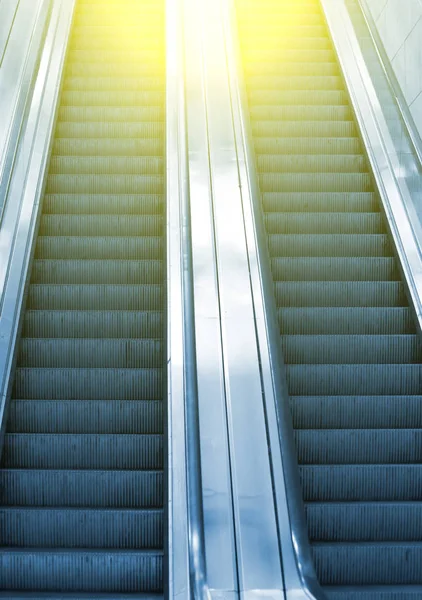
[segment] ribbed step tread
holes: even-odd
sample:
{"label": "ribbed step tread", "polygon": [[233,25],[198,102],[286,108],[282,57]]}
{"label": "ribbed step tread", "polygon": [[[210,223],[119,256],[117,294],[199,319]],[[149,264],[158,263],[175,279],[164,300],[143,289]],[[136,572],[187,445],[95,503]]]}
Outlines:
{"label": "ribbed step tread", "polygon": [[335,600],[414,600],[422,597],[422,586],[400,585],[402,586],[343,586],[339,587],[333,586],[324,586],[323,590],[326,596]]}
{"label": "ribbed step tread", "polygon": [[298,429],[381,429],[422,428],[422,395],[406,396],[393,396],[384,395],[380,396],[290,396],[290,404],[294,427]]}
{"label": "ribbed step tread", "polygon": [[337,544],[323,543],[313,544],[312,548],[318,575],[322,585],[389,585],[421,585],[422,575],[420,567],[422,560],[422,543],[401,543],[385,542],[383,543],[347,543]]}
{"label": "ribbed step tread", "polygon": [[68,399],[107,400],[131,400],[150,399],[155,400],[162,399],[164,391],[163,376],[163,369],[158,368],[26,368],[21,367],[16,370],[14,393],[14,398],[27,399],[64,400]]}
{"label": "ribbed step tread", "polygon": [[100,175],[96,174],[84,174],[80,175],[64,174],[50,174],[47,179],[46,190],[47,193],[56,193],[91,194],[95,193],[104,194],[134,194],[138,193],[155,194],[160,194],[164,193],[164,179],[162,175],[135,175],[131,174],[127,175],[117,174],[112,175],[104,174]]}
{"label": "ribbed step tread", "polygon": [[280,191],[289,192],[308,192],[315,191],[319,192],[323,191],[330,192],[368,192],[372,191],[372,185],[371,176],[367,173],[290,173],[261,173],[259,176],[260,186],[263,193],[268,192]]}
{"label": "ribbed step tread", "polygon": [[[109,236],[113,237],[120,236],[128,237],[145,236],[149,237],[162,235],[165,223],[163,216],[159,215],[92,215],[88,214],[76,215],[71,214],[63,215],[48,214],[41,217],[39,235],[44,236],[79,236],[100,237]],[[101,181],[100,177],[97,181]]]}
{"label": "ribbed step tread", "polygon": [[351,364],[333,365],[313,365],[287,365],[287,376],[290,393],[294,395],[385,395],[416,395],[420,393],[422,382],[422,364],[387,364],[355,365]]}
{"label": "ribbed step tread", "polygon": [[142,469],[151,470],[163,468],[163,435],[151,434],[136,434],[131,435],[119,434],[18,434],[8,433],[5,437],[3,456],[3,463],[5,468],[30,469],[128,469],[135,470]]}
{"label": "ribbed step tread", "polygon": [[310,541],[335,542],[399,542],[404,540],[408,542],[416,542],[420,540],[420,533],[422,522],[422,503],[370,503],[357,502],[353,503],[312,503],[306,505],[306,512]]}
{"label": "ribbed step tread", "polygon": [[[298,213],[291,212],[287,213],[277,213],[273,212],[265,215],[265,222],[267,230],[269,234],[332,234],[336,235],[343,234],[376,234],[383,233],[383,223],[381,215],[377,213]],[[300,187],[307,187],[306,175],[301,182],[298,175],[297,180]],[[267,187],[272,187],[269,182]],[[281,175],[273,177],[283,177]],[[289,174],[285,177],[291,177]]]}
{"label": "ribbed step tread", "polygon": [[92,138],[67,138],[63,137],[54,139],[52,152],[53,156],[70,157],[144,157],[161,156],[163,153],[163,140],[153,138],[149,139],[123,138],[116,139],[103,137],[98,139]]}
{"label": "ribbed step tread", "polygon": [[2,506],[66,507],[119,508],[155,508],[163,505],[164,483],[162,470],[139,470],[131,471],[122,469],[118,470],[67,470],[1,469],[0,474],[0,499]]}
{"label": "ribbed step tread", "polygon": [[279,308],[278,315],[281,333],[285,335],[368,335],[391,335],[415,333],[415,325],[408,307],[380,308],[382,307],[372,308],[367,307],[359,308],[350,307],[346,308]]}
{"label": "ribbed step tread", "polygon": [[274,281],[304,281],[308,280],[319,281],[380,281],[397,280],[400,278],[394,257],[362,257],[358,258],[336,257],[327,258],[323,257],[278,257],[271,260],[271,265]]}
{"label": "ribbed step tread", "polygon": [[163,528],[163,511],[155,509],[139,510],[116,510],[74,509],[6,508],[2,507],[0,511],[0,542],[12,547],[33,548],[87,548],[108,549],[115,548],[120,550],[141,549],[158,549],[162,546]]}
{"label": "ribbed step tread", "polygon": [[29,288],[27,304],[27,309],[56,310],[129,310],[142,311],[163,309],[164,295],[164,290],[162,285],[89,285],[62,285],[46,284],[42,285],[32,284]]}
{"label": "ribbed step tread", "polygon": [[30,400],[15,400],[10,404],[8,426],[10,431],[16,433],[49,433],[56,434],[60,433],[115,434],[163,434],[164,413],[162,401],[146,400],[117,401],[113,400]]}
{"label": "ribbed step tread", "polygon": [[150,339],[145,340],[139,339],[107,339],[103,337],[98,339],[72,338],[68,339],[64,338],[43,339],[39,338],[23,338],[20,343],[18,358],[18,365],[27,368],[83,368],[87,369],[100,368],[119,368],[138,369],[161,368],[164,363],[164,345],[161,339],[154,340]]}
{"label": "ribbed step tread", "polygon": [[[144,89],[137,91],[132,90],[100,91],[86,91],[82,90],[78,91],[63,90],[61,97],[61,107],[70,106],[78,106],[82,107],[89,106],[107,107],[108,106],[116,107],[146,106],[144,107],[155,106],[164,106],[164,95],[161,91]],[[116,137],[140,137],[133,135],[121,136],[117,134]],[[58,134],[56,129],[56,137],[62,138],[67,136]],[[118,129],[113,128],[113,135]],[[128,128],[123,131],[127,132]],[[70,126],[67,130],[71,130]]]}
{"label": "ribbed step tread", "polygon": [[366,364],[403,364],[420,362],[420,357],[419,341],[416,335],[380,335],[375,337],[368,335],[352,335],[283,335],[282,342],[284,357],[288,365],[301,364]]}
{"label": "ribbed step tread", "polygon": [[[282,256],[287,257],[348,257],[379,257],[392,255],[390,240],[386,234],[378,233],[362,233],[358,235],[351,233],[300,233],[284,233],[268,234],[268,240],[269,250],[272,257]],[[283,227],[281,222],[283,217],[281,212],[273,226]],[[300,229],[296,216],[296,224],[294,221],[289,223],[290,228]],[[325,225],[329,226],[330,221],[325,220]],[[354,222],[359,226],[359,219]]]}
{"label": "ribbed step tread", "polygon": [[422,430],[418,429],[343,429],[339,430],[321,429],[323,430],[314,429],[310,430],[295,430],[295,437],[298,455],[300,464],[381,464],[417,464],[422,462],[421,454]]}
{"label": "ribbed step tread", "polygon": [[[81,268],[88,265],[88,257],[91,264],[95,261],[120,261],[123,267],[131,261],[142,261],[145,270],[148,261],[156,260],[150,264],[153,272],[163,268],[158,266],[159,259],[163,258],[164,246],[163,239],[158,236],[146,236],[116,237],[106,236],[102,237],[96,236],[49,236],[38,236],[35,253],[35,259],[51,260],[60,261],[70,266],[68,260],[84,262]],[[110,271],[110,264],[106,267],[102,267],[102,270]],[[126,266],[126,275],[132,269]],[[40,273],[41,280],[44,279],[43,273]],[[142,270],[142,266],[140,263],[138,268]],[[87,282],[94,283],[94,279]],[[105,282],[111,283],[111,280]]]}
{"label": "ribbed step tread", "polygon": [[59,311],[27,310],[24,316],[23,330],[22,337],[37,338],[83,338],[87,339],[104,337],[111,338],[143,339],[148,338],[156,339],[161,336],[164,323],[164,314],[159,311],[94,311],[90,310],[82,311],[75,310]]}
{"label": "ribbed step tread", "polygon": [[345,281],[335,282],[293,282],[285,281],[275,283],[276,302],[279,307],[354,307],[384,307],[407,306],[407,300],[402,282],[349,282]]}
{"label": "ribbed step tread", "polygon": [[164,201],[162,196],[157,194],[126,194],[123,196],[117,196],[113,194],[47,194],[44,196],[43,209],[43,214],[75,214],[99,215],[103,214],[126,215],[150,215],[163,214],[164,206]]}
{"label": "ribbed step tread", "polygon": [[81,259],[77,260],[69,259],[36,259],[33,263],[31,277],[31,283],[46,284],[51,283],[60,284],[160,284],[163,279],[164,264],[162,260],[117,260]]}
{"label": "ribbed step tread", "polygon": [[66,550],[50,549],[38,550],[0,549],[0,585],[3,590],[33,590],[40,589],[46,591],[76,592],[81,589],[94,592],[125,592],[160,591],[163,586],[163,553],[157,550],[129,551]]}
{"label": "ribbed step tread", "polygon": [[338,154],[345,155],[353,155],[358,153],[361,149],[360,140],[356,137],[338,137],[334,138],[326,137],[311,137],[305,136],[287,137],[268,137],[264,135],[255,138],[254,143],[256,153],[260,156],[265,156],[280,157],[280,159],[288,158],[291,155],[306,154],[309,156],[317,156],[321,154],[334,156]]}
{"label": "ribbed step tread", "polygon": [[52,156],[50,163],[49,177],[56,175],[62,176],[67,174],[80,176],[85,175],[137,175],[141,173],[144,175],[162,175],[164,171],[164,160],[160,157],[119,157],[114,156],[110,157],[86,156]]}
{"label": "ribbed step tread", "polygon": [[[290,173],[363,173],[367,171],[367,166],[365,157],[358,154],[342,154],[336,153],[335,155],[327,154],[309,154],[305,153],[298,155],[284,155],[258,154],[257,161],[258,169],[262,174],[277,173],[281,172]],[[93,169],[97,166],[93,164]],[[87,160],[87,166],[89,165]]]}

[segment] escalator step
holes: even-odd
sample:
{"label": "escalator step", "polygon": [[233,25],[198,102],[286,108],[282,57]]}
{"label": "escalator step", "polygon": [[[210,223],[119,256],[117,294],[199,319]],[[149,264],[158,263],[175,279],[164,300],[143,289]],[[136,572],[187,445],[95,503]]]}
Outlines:
{"label": "escalator step", "polygon": [[163,460],[163,441],[161,435],[151,434],[37,434],[6,434],[3,453],[3,465],[9,469],[85,469],[106,470],[123,469],[138,470],[142,469],[151,470],[162,468]]}
{"label": "escalator step", "polygon": [[58,470],[50,469],[46,470],[24,469],[1,469],[0,474],[0,498],[2,506],[68,507],[117,508],[149,508],[162,506],[164,489],[163,472],[159,470],[91,470]]}
{"label": "escalator step", "polygon": [[83,174],[79,175],[59,174],[50,174],[47,179],[46,192],[51,193],[97,194],[134,194],[138,193],[155,194],[164,192],[164,178],[160,175],[149,175],[145,174],[139,175],[125,174],[127,175],[117,174],[110,175],[104,174]]}
{"label": "escalator step", "polygon": [[53,283],[58,284],[136,284],[140,285],[147,284],[158,284],[162,281],[164,268],[161,260],[94,260],[88,259],[80,260],[36,259],[33,264],[31,282],[41,284]]}
{"label": "escalator step", "polygon": [[17,433],[59,433],[134,434],[154,434],[163,433],[163,427],[164,419],[162,403],[158,401],[148,400],[129,400],[122,401],[110,400],[106,401],[102,400],[30,400],[15,400],[10,408],[9,421],[11,430]]}
{"label": "escalator step", "polygon": [[407,300],[402,282],[349,282],[345,281],[335,282],[288,282],[276,282],[275,287],[276,300],[279,307],[386,307],[407,306]]}
{"label": "escalator step", "polygon": [[[334,257],[380,257],[391,254],[391,246],[388,236],[384,234],[361,233],[358,235],[345,233],[341,234],[331,233],[313,233],[303,234],[283,233],[279,234],[268,234],[268,242],[270,255],[274,257]],[[277,220],[281,226],[282,213],[280,213]]]}
{"label": "escalator step", "polygon": [[419,341],[417,335],[379,335],[375,337],[371,335],[291,335],[283,334],[282,343],[284,358],[289,365],[317,364],[364,364],[368,365],[372,364],[413,363],[418,363],[420,359]]}
{"label": "escalator step", "polygon": [[29,288],[27,307],[34,310],[105,310],[141,311],[152,310],[158,310],[163,307],[164,291],[161,285],[95,285],[59,285],[49,284],[41,285],[31,284]]}
{"label": "escalator step", "polygon": [[422,560],[422,542],[402,543],[386,542],[380,543],[372,542],[370,543],[344,543],[340,544],[320,543],[313,544],[313,554],[322,585],[398,585],[402,584],[415,585],[419,583],[420,577],[420,567]]}
{"label": "escalator step", "polygon": [[44,368],[25,368],[21,367],[16,369],[14,396],[21,399],[52,399],[65,400],[69,399],[104,400],[131,400],[148,399],[157,400],[162,399],[164,393],[161,368]]}
{"label": "escalator step", "polygon": [[[164,226],[164,218],[159,215],[127,215],[123,214],[109,215],[93,215],[89,214],[75,215],[71,214],[61,215],[50,214],[41,216],[39,235],[44,236],[87,236],[91,237],[116,236],[125,236],[129,237],[162,235]],[[104,182],[103,176],[98,176],[97,182],[103,187],[107,188],[107,182]],[[114,187],[117,183],[115,178],[110,177],[110,182],[115,181],[110,187]],[[123,183],[125,177],[121,178],[122,185],[127,185],[127,181]],[[88,180],[88,176],[82,176]]]}
{"label": "escalator step", "polygon": [[[109,236],[99,237],[73,235],[69,236],[56,236],[44,235],[38,237],[35,253],[35,258],[38,263],[48,264],[47,259],[71,266],[72,262],[85,260],[84,268],[88,269],[88,259],[91,265],[96,261],[98,265],[104,260],[122,263],[122,269],[125,264],[127,269],[146,269],[149,262],[151,266],[151,271],[156,273],[164,269],[159,266],[160,260],[152,260],[162,258],[164,249],[162,238],[158,236],[114,237]],[[40,271],[39,276],[40,280],[44,280],[44,274]],[[139,261],[139,267],[134,266],[135,261]],[[129,261],[133,261],[133,267],[129,267]],[[112,271],[104,265],[103,269]]]}
{"label": "escalator step", "polygon": [[76,592],[82,587],[85,591],[100,592],[124,592],[159,591],[163,588],[162,573],[163,553],[157,550],[107,550],[68,550],[52,549],[40,550],[0,548],[0,585],[3,590],[32,590]]}
{"label": "escalator step", "polygon": [[[279,159],[280,155],[287,158],[291,155],[305,154],[318,156],[319,154],[330,155],[353,155],[359,152],[361,148],[360,140],[355,137],[340,137],[336,138],[324,137],[309,137],[301,136],[291,137],[287,136],[279,137],[269,137],[262,135],[255,138],[254,146],[258,155],[269,155]],[[347,200],[348,196],[342,191],[336,195]],[[332,193],[324,191],[323,195],[332,196]],[[272,192],[278,193],[281,197],[284,192]],[[293,197],[291,206],[294,206]],[[268,196],[269,192],[264,195]]]}
{"label": "escalator step", "polygon": [[95,339],[59,338],[61,339],[22,338],[18,358],[18,365],[27,368],[73,368],[77,369],[84,368],[88,369],[97,368],[117,368],[139,369],[158,368],[162,366],[164,359],[164,349],[162,340],[143,339],[109,339],[103,338]]}
{"label": "escalator step", "polygon": [[362,503],[314,503],[306,505],[306,511],[310,541],[337,542],[398,542],[403,540],[416,542],[420,541],[420,533],[422,522],[422,503]]}
{"label": "escalator step", "polygon": [[332,430],[328,429],[296,430],[295,437],[299,460],[301,464],[314,464],[327,465],[342,464],[346,465],[357,464],[416,464],[422,461],[422,431],[418,429],[342,429]]}
{"label": "escalator step", "polygon": [[158,311],[148,311],[144,312],[134,311],[91,311],[87,310],[81,311],[75,310],[63,311],[57,310],[53,311],[29,310],[25,312],[23,327],[23,337],[36,338],[98,338],[102,336],[106,338],[126,338],[131,339],[159,338],[163,328],[164,314]]}
{"label": "escalator step", "polygon": [[[265,223],[269,234],[296,234],[303,235],[307,233],[312,234],[332,234],[336,235],[345,234],[376,234],[383,233],[383,222],[380,213],[293,213],[277,213],[273,212],[265,215]],[[314,179],[317,186],[319,175],[302,176],[289,175],[266,175],[266,189],[276,187],[276,183],[273,178],[285,177],[289,179],[289,187],[295,187],[295,181],[301,188],[312,187],[311,179]],[[356,175],[357,179],[366,176]],[[341,177],[348,177],[348,174]]]}
{"label": "escalator step", "polygon": [[271,265],[274,281],[381,281],[396,280],[400,278],[396,263],[393,257],[362,257],[358,258],[342,257],[276,257],[271,260]]}
{"label": "escalator step", "polygon": [[47,194],[44,199],[43,210],[43,214],[73,214],[77,215],[88,214],[99,214],[150,215],[161,214],[164,208],[164,204],[162,196],[154,194],[141,194],[125,195],[121,197],[117,197],[113,194],[98,194],[86,195],[80,194],[76,195],[72,194]]}
{"label": "escalator step", "polygon": [[411,428],[422,427],[422,396],[384,396],[293,396],[290,400],[292,415],[295,428],[300,429],[354,429],[365,428],[374,429]]}
{"label": "escalator step", "polygon": [[416,332],[409,309],[405,307],[381,308],[357,308],[353,307],[343,308],[280,308],[277,313],[281,329],[285,335],[372,335],[403,335]]}
{"label": "escalator step", "polygon": [[105,509],[101,510],[89,509],[14,508],[0,508],[0,541],[14,547],[41,548],[65,548],[107,549],[116,548],[120,550],[157,549],[161,548],[163,533],[163,511],[155,509],[143,509],[139,510]]}

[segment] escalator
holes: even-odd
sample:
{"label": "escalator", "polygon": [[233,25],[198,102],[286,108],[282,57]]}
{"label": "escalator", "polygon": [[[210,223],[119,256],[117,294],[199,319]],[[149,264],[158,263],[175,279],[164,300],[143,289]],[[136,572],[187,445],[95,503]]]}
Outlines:
{"label": "escalator", "polygon": [[70,40],[27,298],[0,474],[0,596],[63,597],[160,598],[163,593],[163,486],[165,358],[165,10],[163,0],[77,0]]}
{"label": "escalator", "polygon": [[421,355],[413,310],[409,305],[395,252],[319,0],[236,0],[240,43],[274,287],[309,537],[317,576],[328,597],[345,599],[400,599],[422,597],[422,545],[421,541],[422,497],[422,434]]}

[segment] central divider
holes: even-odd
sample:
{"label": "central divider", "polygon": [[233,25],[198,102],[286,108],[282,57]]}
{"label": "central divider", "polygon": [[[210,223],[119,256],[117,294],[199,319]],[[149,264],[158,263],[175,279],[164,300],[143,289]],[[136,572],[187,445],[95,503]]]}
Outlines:
{"label": "central divider", "polygon": [[201,440],[201,452],[207,580],[211,595],[228,597],[257,598],[284,598],[278,527],[268,446],[267,427],[253,302],[234,134],[221,9],[221,3],[185,1],[185,31],[188,147],[195,300],[195,329],[196,333]]}

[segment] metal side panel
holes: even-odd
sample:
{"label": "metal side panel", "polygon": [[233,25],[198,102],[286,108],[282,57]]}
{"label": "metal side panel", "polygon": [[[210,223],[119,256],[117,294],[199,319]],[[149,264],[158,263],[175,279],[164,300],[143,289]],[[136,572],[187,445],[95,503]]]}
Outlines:
{"label": "metal side panel", "polygon": [[2,250],[0,258],[0,296],[1,300],[0,319],[0,399],[1,449],[3,446],[3,437],[6,423],[8,399],[13,376],[15,348],[19,330],[21,311],[24,301],[25,289],[37,225],[39,208],[44,182],[44,175],[48,160],[63,65],[74,7],[74,0],[60,0],[55,3],[52,13],[25,130],[22,134],[8,194],[14,202],[6,202],[6,208],[0,232],[0,246]]}
{"label": "metal side panel", "polygon": [[420,246],[421,233],[419,224],[410,218],[412,211],[412,199],[404,187],[399,185],[391,160],[390,155],[393,144],[377,95],[359,46],[354,29],[349,16],[345,0],[320,0],[329,28],[360,129],[394,242],[420,330],[422,326],[422,258]]}
{"label": "metal side panel", "polygon": [[184,334],[185,319],[183,278],[184,266],[184,247],[185,243],[182,227],[183,199],[186,193],[186,183],[183,172],[186,167],[184,91],[181,15],[181,2],[177,0],[166,0],[166,67],[167,71],[166,98],[167,214],[167,372],[168,414],[167,418],[168,446],[167,469],[168,535],[167,547],[168,551],[168,583],[167,598],[191,598],[189,563],[188,485],[187,462],[187,454],[190,449],[186,444],[185,377],[186,364],[184,358],[186,340]]}
{"label": "metal side panel", "polygon": [[291,419],[285,369],[280,340],[273,286],[264,225],[262,217],[261,196],[257,175],[245,83],[242,76],[243,66],[241,61],[234,2],[224,2],[223,15],[225,31],[227,60],[230,80],[231,96],[241,190],[256,324],[264,389],[268,432],[275,493],[286,599],[297,600],[307,598],[323,600],[325,596],[317,581],[309,545]]}
{"label": "metal side panel", "polygon": [[0,121],[0,223],[17,149],[19,137],[23,125],[27,107],[36,77],[36,66],[41,54],[44,37],[52,7],[52,0],[29,0],[11,1],[7,0],[0,5],[0,113],[2,117]]}

